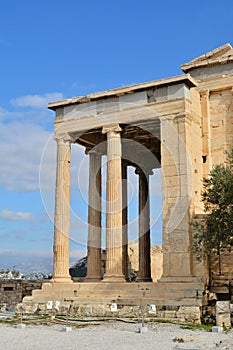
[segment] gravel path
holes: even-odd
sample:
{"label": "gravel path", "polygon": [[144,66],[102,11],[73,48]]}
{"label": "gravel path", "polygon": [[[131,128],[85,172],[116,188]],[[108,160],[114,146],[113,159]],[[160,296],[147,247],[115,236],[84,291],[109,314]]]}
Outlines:
{"label": "gravel path", "polygon": [[142,334],[138,332],[140,324],[125,323],[119,322],[109,322],[99,325],[89,325],[83,328],[75,328],[70,332],[63,332],[63,325],[45,326],[31,326],[27,325],[24,329],[18,329],[13,326],[0,324],[0,349],[5,350],[55,350],[82,350],[86,349],[101,350],[119,350],[123,349],[128,350],[151,350],[162,350],[181,349],[186,350],[193,349],[218,349],[233,350],[233,329],[225,333],[214,333],[201,330],[194,330],[181,329],[178,325],[164,324],[154,324],[146,325],[148,328],[148,332]]}

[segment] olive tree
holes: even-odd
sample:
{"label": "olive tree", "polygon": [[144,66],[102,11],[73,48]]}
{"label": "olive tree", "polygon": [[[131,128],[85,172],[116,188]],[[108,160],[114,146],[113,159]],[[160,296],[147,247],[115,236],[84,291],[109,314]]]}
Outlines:
{"label": "olive tree", "polygon": [[213,261],[213,257],[217,255],[218,259],[218,264],[219,274],[221,274],[221,256],[223,251],[231,250],[233,246],[233,147],[227,154],[226,161],[225,163],[214,166],[210,173],[209,177],[203,179],[203,185],[202,200],[204,204],[204,210],[205,214],[202,219],[193,223],[194,230],[193,241],[193,251],[199,261],[205,259],[207,262],[209,270],[209,274],[211,275],[211,269]]}

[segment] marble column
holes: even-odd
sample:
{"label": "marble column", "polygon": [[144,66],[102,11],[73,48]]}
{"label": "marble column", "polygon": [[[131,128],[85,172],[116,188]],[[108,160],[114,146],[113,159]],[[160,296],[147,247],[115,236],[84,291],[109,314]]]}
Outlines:
{"label": "marble column", "polygon": [[98,152],[93,149],[88,152],[89,156],[89,185],[88,208],[88,248],[87,271],[87,275],[85,281],[90,282],[100,281],[102,277],[101,274],[101,157]]}
{"label": "marble column", "polygon": [[153,172],[143,169],[136,169],[136,173],[139,174],[139,270],[138,281],[148,282],[152,281],[151,276],[151,269],[150,246],[150,211],[149,188],[149,176]]}
{"label": "marble column", "polygon": [[123,273],[125,277],[126,280],[128,280],[128,221],[127,192],[127,162],[123,161],[122,162],[122,244],[123,264]]}
{"label": "marble column", "polygon": [[120,133],[121,129],[118,125],[112,125],[108,127],[104,127],[102,132],[107,134],[107,168],[106,191],[106,269],[103,281],[106,282],[121,282],[126,281],[123,274],[122,257],[122,185],[121,162],[121,137]]}
{"label": "marble column", "polygon": [[54,229],[54,245],[53,252],[54,250],[53,282],[72,282],[69,272],[69,245],[70,223],[70,142],[58,138],[57,143],[57,157],[56,180],[55,214]]}

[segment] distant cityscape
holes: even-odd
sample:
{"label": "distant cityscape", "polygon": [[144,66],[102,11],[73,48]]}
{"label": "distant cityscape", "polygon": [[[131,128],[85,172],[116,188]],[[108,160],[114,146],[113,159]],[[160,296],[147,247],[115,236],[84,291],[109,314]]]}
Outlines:
{"label": "distant cityscape", "polygon": [[51,279],[52,275],[51,273],[39,272],[31,272],[24,274],[20,273],[19,271],[14,268],[12,270],[6,269],[7,270],[1,269],[0,270],[0,280],[10,280],[14,279],[21,280],[38,280]]}
{"label": "distant cityscape", "polygon": [[[6,266],[1,265],[0,268],[0,280],[10,280],[14,279],[21,280],[38,280],[51,279],[52,275],[53,266],[52,265],[52,259],[40,259],[29,262],[25,259],[26,260],[22,262],[11,268],[8,268],[9,265],[4,265]],[[72,259],[70,263],[71,268],[77,264],[78,264],[79,260],[78,259]],[[80,259],[81,263],[83,259]]]}
{"label": "distant cityscape", "polygon": [[[2,275],[8,275],[9,271],[17,270],[19,273],[19,278],[22,276],[29,276],[42,275],[44,276],[51,275],[53,270],[53,261],[52,256],[46,257],[31,256],[25,255],[26,256],[14,254],[16,255],[0,254],[0,279],[3,279]],[[79,260],[79,257],[70,259],[70,267]],[[7,274],[2,273],[2,271],[7,271]],[[8,277],[3,277],[6,278]]]}

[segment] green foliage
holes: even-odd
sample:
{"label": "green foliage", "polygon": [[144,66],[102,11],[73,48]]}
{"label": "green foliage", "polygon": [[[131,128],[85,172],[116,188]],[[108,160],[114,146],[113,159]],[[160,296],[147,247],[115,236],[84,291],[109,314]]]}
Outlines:
{"label": "green foliage", "polygon": [[217,254],[219,262],[219,273],[221,273],[221,253],[227,249],[231,250],[233,246],[233,147],[227,154],[227,158],[225,164],[220,164],[213,167],[208,178],[203,178],[203,185],[202,200],[204,204],[204,210],[206,214],[202,221],[195,221],[193,224],[194,229],[193,242],[193,251],[199,261],[206,259],[210,269],[212,262],[212,257]]}
{"label": "green foliage", "polygon": [[209,256],[212,251],[215,247],[215,243],[212,238],[212,236],[210,232],[210,228],[208,226],[207,219],[201,221],[203,221],[204,222],[199,222],[195,221],[193,224],[194,231],[193,240],[193,251],[195,254],[198,261],[202,261],[205,258]]}
{"label": "green foliage", "polygon": [[212,329],[213,324],[212,326],[212,324],[208,325],[204,324],[192,324],[190,325],[183,325],[180,327],[181,329],[196,330],[202,330],[211,331]]}

